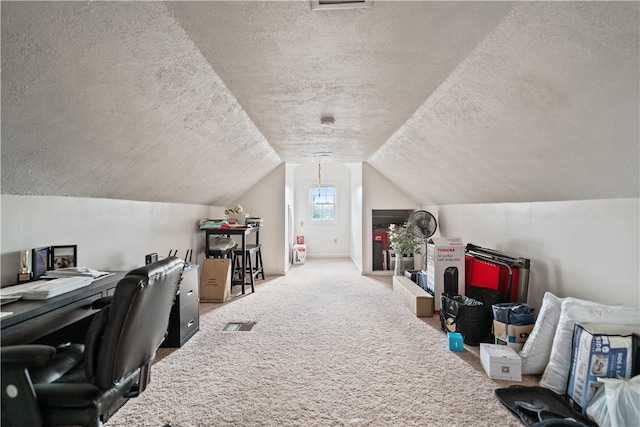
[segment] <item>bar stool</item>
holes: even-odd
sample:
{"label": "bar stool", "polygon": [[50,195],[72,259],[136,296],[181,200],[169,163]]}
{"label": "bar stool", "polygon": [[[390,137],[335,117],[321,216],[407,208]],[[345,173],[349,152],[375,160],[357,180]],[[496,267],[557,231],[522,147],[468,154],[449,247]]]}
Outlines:
{"label": "bar stool", "polygon": [[248,274],[250,278],[251,289],[252,293],[255,292],[255,286],[254,279],[260,276],[263,281],[265,279],[261,253],[261,244],[247,244],[245,250],[239,249],[237,248],[233,250],[233,273],[234,279],[238,274],[238,280],[242,280],[243,294],[245,282],[243,281],[242,262],[243,256],[245,261],[245,276]]}

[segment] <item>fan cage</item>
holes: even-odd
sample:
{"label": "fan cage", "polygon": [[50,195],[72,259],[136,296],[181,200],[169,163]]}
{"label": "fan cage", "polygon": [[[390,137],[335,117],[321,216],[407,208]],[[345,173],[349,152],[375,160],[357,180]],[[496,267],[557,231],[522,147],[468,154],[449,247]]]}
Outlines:
{"label": "fan cage", "polygon": [[427,211],[421,210],[422,211],[417,211],[412,214],[409,220],[410,223],[414,232],[415,233],[420,235],[425,240],[433,235],[437,229],[437,221],[434,215]]}

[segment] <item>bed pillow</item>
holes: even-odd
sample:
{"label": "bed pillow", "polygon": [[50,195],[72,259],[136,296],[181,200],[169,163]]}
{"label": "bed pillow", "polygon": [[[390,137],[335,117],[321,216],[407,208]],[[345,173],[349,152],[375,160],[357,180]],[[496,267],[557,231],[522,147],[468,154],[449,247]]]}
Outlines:
{"label": "bed pillow", "polygon": [[550,292],[545,292],[543,299],[533,330],[525,342],[523,347],[519,354],[522,360],[522,374],[527,375],[538,375],[543,373],[548,364],[555,334],[561,311],[561,304],[564,299],[557,297]]}
{"label": "bed pillow", "polygon": [[549,362],[538,385],[548,388],[561,395],[565,395],[570,368],[572,349],[573,330],[575,324],[586,323],[640,325],[640,308],[625,306],[610,306],[570,297],[566,297],[561,305],[561,311],[550,355]]}

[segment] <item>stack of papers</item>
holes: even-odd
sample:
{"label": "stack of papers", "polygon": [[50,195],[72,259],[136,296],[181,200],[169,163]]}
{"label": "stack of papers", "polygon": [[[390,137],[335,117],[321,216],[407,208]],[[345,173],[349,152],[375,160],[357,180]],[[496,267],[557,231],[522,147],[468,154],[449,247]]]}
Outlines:
{"label": "stack of papers", "polygon": [[36,282],[29,282],[23,284],[6,287],[0,289],[0,297],[4,298],[17,297],[21,297],[22,293],[25,292],[33,286]]}
{"label": "stack of papers", "polygon": [[49,280],[40,280],[10,287],[2,288],[2,296],[5,297],[10,295],[19,296],[25,299],[37,300],[50,298],[59,295],[90,285],[95,280],[91,277],[68,277]]}
{"label": "stack of papers", "polygon": [[68,268],[64,268],[53,270],[48,271],[44,274],[43,278],[57,278],[80,277],[89,277],[95,279],[111,274],[108,272],[93,270],[89,268],[85,267],[70,267]]}

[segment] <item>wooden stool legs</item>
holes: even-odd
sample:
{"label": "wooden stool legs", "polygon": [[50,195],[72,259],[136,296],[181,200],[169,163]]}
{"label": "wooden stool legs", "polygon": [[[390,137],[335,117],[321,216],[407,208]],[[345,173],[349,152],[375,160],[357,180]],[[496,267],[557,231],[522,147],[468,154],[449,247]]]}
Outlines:
{"label": "wooden stool legs", "polygon": [[[254,245],[249,247],[244,251],[241,249],[237,249],[233,251],[233,278],[235,279],[237,273],[238,280],[242,280],[243,276],[242,267],[242,257],[244,257],[245,263],[245,269],[244,274],[246,278],[247,273],[250,277],[251,293],[255,292],[255,284],[254,279],[259,275],[263,280],[265,279],[261,253],[261,245]],[[246,293],[245,292],[244,288],[246,279],[242,284],[242,294]]]}

